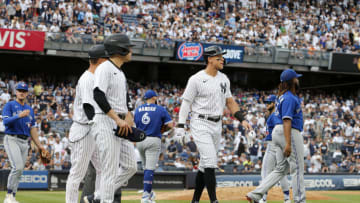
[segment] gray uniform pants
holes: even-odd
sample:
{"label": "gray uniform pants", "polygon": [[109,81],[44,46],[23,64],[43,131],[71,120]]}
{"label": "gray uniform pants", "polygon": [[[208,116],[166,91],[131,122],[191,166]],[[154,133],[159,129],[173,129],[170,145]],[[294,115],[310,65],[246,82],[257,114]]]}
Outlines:
{"label": "gray uniform pants", "polygon": [[15,194],[17,191],[19,183],[26,161],[28,153],[29,146],[28,144],[28,140],[24,140],[13,136],[7,135],[5,135],[4,140],[4,144],[5,150],[8,155],[10,161],[11,167],[11,171],[8,177],[7,188],[8,190],[12,190]]}
{"label": "gray uniform pants", "polygon": [[[277,164],[280,160],[278,159],[282,159],[283,155],[283,151],[281,151],[281,149],[275,145],[274,145],[272,141],[268,141],[267,143],[267,147],[263,161],[262,165],[261,176],[263,181],[275,168]],[[288,181],[286,176],[284,176],[280,181],[280,185],[282,189],[282,191],[289,191],[289,186]]]}
{"label": "gray uniform pants", "polygon": [[157,162],[158,162],[161,149],[161,139],[157,137],[148,137],[143,141],[136,144],[138,145],[136,145],[141,157],[142,163],[144,170],[155,170]]}
{"label": "gray uniform pants", "polygon": [[[270,173],[261,183],[255,190],[248,193],[248,196],[257,201],[261,199],[264,194],[285,176],[290,171],[292,188],[293,190],[294,203],[299,203],[306,202],[304,180],[304,155],[303,138],[298,130],[294,129],[291,129],[291,142],[292,148],[291,155],[287,158],[282,155],[280,157],[275,170]],[[286,143],[283,131],[283,125],[276,125],[273,131],[272,135],[274,145],[284,151]]]}

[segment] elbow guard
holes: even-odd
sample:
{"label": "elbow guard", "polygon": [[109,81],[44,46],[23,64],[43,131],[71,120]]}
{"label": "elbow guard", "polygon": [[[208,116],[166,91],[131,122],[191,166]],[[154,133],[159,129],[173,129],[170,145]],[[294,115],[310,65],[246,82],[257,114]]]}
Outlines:
{"label": "elbow guard", "polygon": [[88,103],[84,103],[83,106],[84,111],[86,116],[87,116],[88,120],[92,120],[95,114],[95,111],[92,105]]}
{"label": "elbow guard", "polygon": [[103,112],[106,114],[111,110],[111,107],[106,98],[105,93],[101,91],[98,87],[96,87],[93,92],[94,94],[94,99],[95,101]]}
{"label": "elbow guard", "polygon": [[241,122],[245,119],[244,114],[242,111],[237,111],[234,115],[235,118]]}

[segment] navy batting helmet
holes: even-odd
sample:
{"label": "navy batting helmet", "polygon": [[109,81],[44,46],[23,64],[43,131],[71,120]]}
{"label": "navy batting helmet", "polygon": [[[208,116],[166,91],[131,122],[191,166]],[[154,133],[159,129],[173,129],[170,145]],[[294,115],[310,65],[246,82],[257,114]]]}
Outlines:
{"label": "navy batting helmet", "polygon": [[107,53],[106,53],[104,45],[100,44],[101,45],[96,45],[92,46],[88,52],[89,59],[106,58],[108,57]]}
{"label": "navy batting helmet", "polygon": [[[206,48],[205,48],[203,56],[206,63],[208,63],[208,58],[213,56],[222,55],[226,54],[226,51],[222,50],[223,49],[219,46],[215,45],[211,46],[210,46]],[[225,65],[226,63],[226,59],[224,63]]]}
{"label": "navy batting helmet", "polygon": [[113,34],[106,38],[104,42],[104,46],[109,56],[116,54],[121,54],[119,55],[125,56],[131,51],[128,49],[136,45],[131,44],[130,40],[127,35],[123,34]]}
{"label": "navy batting helmet", "polygon": [[220,46],[214,45],[206,48],[205,47],[204,54],[202,55],[209,57],[210,57],[218,55],[222,55],[226,54],[226,51],[222,50],[222,48]]}

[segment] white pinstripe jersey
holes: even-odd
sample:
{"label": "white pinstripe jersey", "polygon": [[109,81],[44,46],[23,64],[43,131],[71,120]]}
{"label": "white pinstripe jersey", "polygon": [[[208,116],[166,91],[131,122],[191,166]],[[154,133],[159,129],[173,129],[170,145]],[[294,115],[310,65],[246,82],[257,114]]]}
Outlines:
{"label": "white pinstripe jersey", "polygon": [[183,95],[182,94],[182,98],[190,102],[191,106],[192,112],[199,114],[211,115],[215,116],[219,115],[223,115],[223,111],[225,107],[226,103],[226,98],[232,97],[230,89],[230,82],[226,75],[218,71],[215,77],[209,75],[204,71],[206,70],[202,70],[190,77]]}
{"label": "white pinstripe jersey", "polygon": [[[128,111],[126,98],[127,90],[127,85],[125,76],[123,72],[114,65],[108,60],[98,66],[95,72],[95,79],[94,88],[98,87],[102,91],[104,92],[109,103],[111,107],[116,113],[120,114],[126,114]],[[96,106],[95,113],[103,113],[100,107]]]}
{"label": "white pinstripe jersey", "polygon": [[76,93],[73,107],[74,109],[74,113],[73,120],[84,124],[88,122],[88,118],[87,118],[83,108],[83,104],[85,103],[89,103],[90,104],[95,108],[97,105],[94,100],[93,97],[94,78],[94,74],[89,71],[85,71],[81,76],[78,81],[76,88]]}

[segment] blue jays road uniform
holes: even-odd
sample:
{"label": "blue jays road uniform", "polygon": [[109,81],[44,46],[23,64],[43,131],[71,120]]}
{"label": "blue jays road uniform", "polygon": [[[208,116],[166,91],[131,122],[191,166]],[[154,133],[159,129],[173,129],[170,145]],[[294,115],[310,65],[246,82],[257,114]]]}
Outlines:
{"label": "blue jays road uniform", "polygon": [[[8,178],[7,188],[9,193],[16,193],[19,183],[26,161],[29,147],[28,142],[30,136],[30,132],[31,128],[35,127],[35,119],[33,110],[30,106],[26,104],[22,105],[14,100],[15,101],[10,101],[4,106],[2,114],[3,118],[3,122],[5,126],[4,146],[9,158],[11,165],[11,171]],[[18,90],[21,89],[27,91],[27,85],[23,83],[19,83],[16,89]],[[29,110],[30,112],[28,116],[20,118],[19,115],[23,110]]]}
{"label": "blue jays road uniform", "polygon": [[[275,126],[272,132],[272,143],[279,148],[281,153],[277,153],[277,166],[262,182],[256,189],[248,194],[248,196],[255,200],[262,196],[272,187],[287,174],[290,168],[290,174],[292,178],[291,185],[292,183],[294,201],[295,203],[306,202],[304,180],[304,155],[303,138],[300,133],[303,128],[303,117],[301,107],[301,99],[295,95],[291,91],[287,91],[277,99],[274,115],[276,117],[275,122]],[[283,119],[291,119],[291,153],[289,157],[285,157],[283,154],[286,144],[283,126]]]}
{"label": "blue jays road uniform", "polygon": [[[144,192],[142,202],[152,202],[148,196],[153,195],[152,188],[153,174],[157,164],[159,157],[161,149],[161,127],[170,123],[172,120],[169,114],[165,108],[161,106],[152,103],[148,103],[138,107],[135,112],[134,119],[137,128],[144,130],[147,136],[145,140],[136,144],[138,150],[139,150],[143,166],[144,166]],[[150,99],[155,96],[157,96],[156,93],[150,90],[145,93],[145,99]]]}

